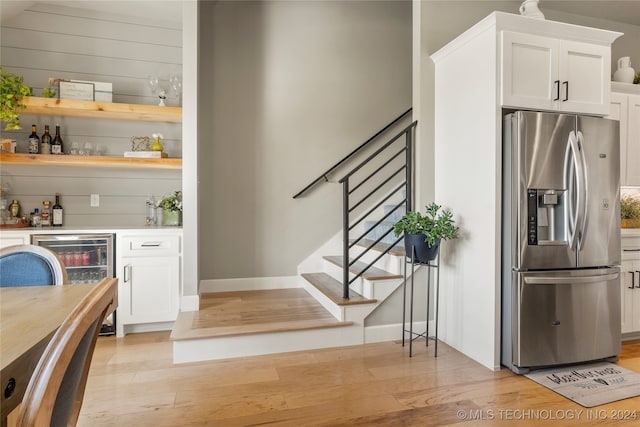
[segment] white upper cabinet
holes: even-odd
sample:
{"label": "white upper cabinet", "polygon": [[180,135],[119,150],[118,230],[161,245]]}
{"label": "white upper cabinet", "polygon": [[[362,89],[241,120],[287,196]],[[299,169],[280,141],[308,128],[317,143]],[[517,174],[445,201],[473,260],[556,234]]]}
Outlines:
{"label": "white upper cabinet", "polygon": [[609,118],[620,122],[620,161],[621,185],[626,186],[640,186],[640,86],[621,83],[612,83],[612,89],[610,105],[611,105]]}
{"label": "white upper cabinet", "polygon": [[610,45],[600,45],[518,32],[502,31],[502,56],[501,71],[502,75],[501,96],[501,104],[505,107],[521,108],[601,115],[607,115],[609,110]]}

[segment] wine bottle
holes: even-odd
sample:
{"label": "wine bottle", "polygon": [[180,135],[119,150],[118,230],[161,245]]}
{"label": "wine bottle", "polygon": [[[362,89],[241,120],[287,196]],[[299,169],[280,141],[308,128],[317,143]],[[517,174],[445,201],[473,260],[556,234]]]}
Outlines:
{"label": "wine bottle", "polygon": [[62,139],[60,135],[60,125],[56,125],[56,131],[55,135],[51,144],[51,154],[54,154],[59,155],[64,154],[63,147],[63,143]]}
{"label": "wine bottle", "polygon": [[31,154],[38,154],[40,151],[40,139],[36,132],[36,126],[34,123],[32,126],[32,132],[29,136],[29,145],[28,152]]}
{"label": "wine bottle", "polygon": [[55,198],[55,203],[53,207],[52,208],[52,214],[53,218],[52,225],[55,227],[64,225],[63,224],[63,208],[60,204],[60,193],[56,193]]}
{"label": "wine bottle", "polygon": [[51,149],[52,137],[50,136],[49,129],[49,125],[45,125],[45,129],[44,133],[41,138],[41,142],[40,151],[41,154],[51,154]]}

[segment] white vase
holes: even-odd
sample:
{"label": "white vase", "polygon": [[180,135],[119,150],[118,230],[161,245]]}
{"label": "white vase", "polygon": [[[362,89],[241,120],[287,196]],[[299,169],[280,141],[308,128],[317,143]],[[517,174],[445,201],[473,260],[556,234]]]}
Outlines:
{"label": "white vase", "polygon": [[619,58],[617,63],[618,67],[613,76],[613,80],[617,82],[629,83],[633,83],[634,78],[635,74],[635,70],[631,67],[630,56]]}
{"label": "white vase", "polygon": [[545,19],[544,14],[539,10],[538,5],[538,0],[524,0],[519,9],[521,15],[533,18],[540,19]]}

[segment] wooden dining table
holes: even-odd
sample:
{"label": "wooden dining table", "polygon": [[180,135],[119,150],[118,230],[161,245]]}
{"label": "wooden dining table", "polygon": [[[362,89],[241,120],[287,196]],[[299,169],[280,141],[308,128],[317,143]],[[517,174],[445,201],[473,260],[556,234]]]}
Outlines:
{"label": "wooden dining table", "polygon": [[0,424],[4,427],[7,422],[7,416],[21,402],[32,374],[44,350],[55,332],[67,316],[82,299],[96,285],[86,284],[75,285],[15,287],[0,288],[0,383],[2,387]]}

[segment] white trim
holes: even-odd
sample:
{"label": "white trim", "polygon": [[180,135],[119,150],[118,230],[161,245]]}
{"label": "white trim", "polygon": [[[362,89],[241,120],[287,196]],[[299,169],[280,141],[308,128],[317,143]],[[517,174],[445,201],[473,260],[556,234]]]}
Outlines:
{"label": "white trim", "polygon": [[[402,340],[402,323],[395,323],[397,324],[392,324],[369,326],[364,328],[364,343],[371,343]],[[425,332],[426,321],[413,322],[413,331],[419,333]],[[430,321],[429,328],[430,336],[432,336],[435,330],[433,321]],[[408,323],[404,327],[409,328]]]}
{"label": "white trim", "polygon": [[240,291],[297,288],[302,287],[301,277],[297,276],[283,276],[281,277],[262,277],[244,278],[222,279],[209,279],[200,281],[200,293],[213,292]]}
{"label": "white trim", "polygon": [[[124,335],[123,336],[129,333],[143,333],[147,332],[168,331],[172,330],[174,325],[173,321],[169,322],[161,322],[141,324],[132,324],[123,326]],[[116,336],[121,337],[120,334]]]}
{"label": "white trim", "polygon": [[193,311],[199,311],[199,295],[186,295],[182,297],[180,303],[180,311],[186,312]]}

